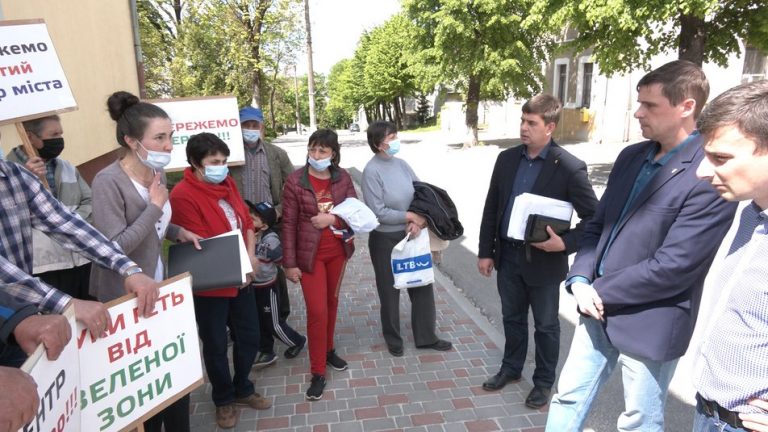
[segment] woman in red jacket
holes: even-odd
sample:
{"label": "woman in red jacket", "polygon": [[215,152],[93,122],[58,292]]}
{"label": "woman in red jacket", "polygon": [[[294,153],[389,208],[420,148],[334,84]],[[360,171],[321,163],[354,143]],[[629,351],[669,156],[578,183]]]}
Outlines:
{"label": "woman in red jacket", "polygon": [[[217,424],[222,428],[233,428],[238,420],[235,404],[244,405],[256,409],[265,409],[271,407],[271,402],[255,392],[253,384],[248,377],[259,347],[259,329],[256,303],[252,292],[241,287],[225,287],[220,289],[195,292],[194,303],[199,335],[202,342],[203,357],[208,377],[212,386],[212,396],[216,409]],[[226,144],[214,134],[202,133],[190,138],[186,146],[187,159],[191,166],[185,169],[183,180],[174,187],[170,195],[170,201],[173,212],[171,222],[207,238],[237,229],[241,231],[255,269],[258,265],[255,256],[255,236],[253,224],[246,206],[232,178],[228,176],[227,159],[230,152]],[[229,324],[234,344],[233,351],[234,376],[230,375],[227,351],[228,340],[226,328]]]}
{"label": "woman in red jacket", "polygon": [[354,251],[351,232],[342,219],[330,213],[332,207],[356,195],[349,173],[339,167],[340,151],[337,134],[333,130],[319,129],[309,137],[307,162],[305,166],[292,173],[286,180],[283,198],[283,225],[282,236],[284,252],[283,263],[287,278],[295,283],[301,283],[307,311],[307,329],[312,380],[306,394],[308,401],[321,399],[326,382],[325,375],[326,363],[337,370],[345,370],[348,364],[336,354],[334,347],[334,333],[337,314],[339,290],[346,262]]}

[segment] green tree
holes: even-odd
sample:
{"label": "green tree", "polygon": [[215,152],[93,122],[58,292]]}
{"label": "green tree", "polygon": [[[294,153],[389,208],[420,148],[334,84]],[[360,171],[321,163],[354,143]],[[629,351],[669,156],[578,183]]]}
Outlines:
{"label": "green tree", "polygon": [[552,17],[551,23],[556,26],[568,26],[577,31],[577,37],[562,46],[579,52],[592,47],[595,61],[600,64],[601,71],[609,74],[629,71],[638,67],[647,68],[649,61],[653,56],[675,49],[678,53],[678,57],[699,64],[710,61],[722,66],[726,64],[728,55],[739,50],[741,40],[768,51],[768,11],[763,0],[543,0],[536,0],[537,4],[532,10],[534,15]]}
{"label": "green tree", "polygon": [[344,59],[335,64],[330,71],[327,82],[329,100],[326,109],[329,123],[331,127],[338,128],[346,127],[355,116],[358,110],[359,105],[355,103],[353,94],[354,88],[357,84],[354,80],[352,71],[353,65],[351,59]]}
{"label": "green tree", "polygon": [[427,47],[421,51],[422,63],[436,66],[444,83],[453,83],[466,94],[466,113],[465,122],[472,135],[465,144],[472,146],[477,143],[478,107],[480,99],[502,100],[513,94],[526,98],[540,90],[542,80],[541,65],[545,60],[550,43],[539,20],[528,18],[530,6],[534,0],[403,0],[403,8],[419,30],[417,37],[421,45]]}

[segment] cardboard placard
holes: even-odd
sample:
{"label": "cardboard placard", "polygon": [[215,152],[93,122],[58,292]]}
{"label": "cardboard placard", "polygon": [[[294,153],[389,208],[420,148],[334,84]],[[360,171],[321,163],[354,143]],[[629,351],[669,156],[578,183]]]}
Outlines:
{"label": "cardboard placard", "polygon": [[158,412],[202,384],[203,376],[191,287],[191,277],[186,273],[163,282],[153,316],[146,318],[141,317],[137,310],[137,301],[133,294],[108,303],[112,324],[107,337],[95,339],[80,323],[74,336],[80,355],[80,402],[82,430],[97,431],[115,431],[129,429]]}
{"label": "cardboard placard", "polygon": [[77,106],[44,21],[40,20],[21,20],[19,21],[0,21],[0,124],[19,122],[48,115],[74,110]]}
{"label": "cardboard placard", "polygon": [[[64,432],[76,432],[81,431],[79,393],[79,360],[77,347],[73,337],[65,347],[57,360],[51,361],[46,356],[44,347],[42,343],[23,365],[21,369],[30,374],[36,382],[40,404],[36,417],[19,431],[22,432],[45,432],[49,431]],[[63,314],[68,320],[73,334],[76,330],[76,321],[73,307],[69,307]]]}
{"label": "cardboard placard", "polygon": [[191,136],[203,132],[213,133],[223,140],[229,148],[228,165],[244,165],[244,150],[237,101],[234,96],[219,96],[211,97],[147,100],[148,102],[158,106],[167,112],[171,119],[174,132],[172,139],[173,147],[170,164],[165,168],[167,172],[182,170],[189,166],[186,155],[186,144]]}

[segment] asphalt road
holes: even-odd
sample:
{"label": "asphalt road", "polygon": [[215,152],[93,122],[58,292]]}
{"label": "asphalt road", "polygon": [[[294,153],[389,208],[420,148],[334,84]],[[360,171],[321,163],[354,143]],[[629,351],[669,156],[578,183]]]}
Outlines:
{"label": "asphalt road", "polygon": [[[447,190],[456,204],[465,230],[465,236],[452,242],[444,253],[439,269],[498,331],[503,333],[500,305],[494,275],[490,278],[482,277],[477,270],[477,242],[480,218],[491,172],[497,155],[503,149],[518,143],[514,136],[481,136],[484,146],[461,150],[461,137],[449,136],[439,133],[401,133],[402,149],[399,155],[411,165],[421,180],[435,184]],[[681,362],[672,384],[665,411],[666,431],[691,431],[693,415],[692,396],[685,363]],[[615,373],[600,393],[588,419],[586,431],[611,432],[616,430],[616,420],[623,409],[623,393],[620,374]],[[564,147],[587,162],[591,180],[599,197],[602,193],[613,161],[623,145],[576,143]],[[357,178],[372,154],[365,140],[365,134],[340,131],[341,153],[341,166],[348,169]],[[569,295],[561,291],[560,307],[561,323],[561,346],[558,372],[566,359],[576,320],[575,304]],[[303,164],[306,156],[307,136],[285,136],[274,141],[287,150],[294,164]],[[531,316],[531,334],[524,376],[530,380],[534,365],[532,322]]]}

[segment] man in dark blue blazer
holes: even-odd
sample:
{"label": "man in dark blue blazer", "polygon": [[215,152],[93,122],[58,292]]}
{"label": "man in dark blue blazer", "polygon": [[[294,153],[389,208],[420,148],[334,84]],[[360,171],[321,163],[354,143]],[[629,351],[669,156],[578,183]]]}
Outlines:
{"label": "man in dark blue blazer", "polygon": [[575,296],[581,317],[549,411],[546,431],[551,432],[581,431],[593,400],[616,366],[620,367],[624,383],[625,410],[618,419],[617,431],[663,431],[664,405],[668,386],[679,358],[685,352],[691,337],[704,279],[718,247],[728,229],[735,211],[735,204],[727,203],[705,182],[696,177],[696,169],[704,155],[694,123],[708,96],[709,85],[701,68],[687,61],[673,61],[645,75],[637,85],[639,107],[635,113],[646,141],[627,147],[617,158],[595,215],[585,228],[580,247],[566,282],[567,290]]}
{"label": "man in dark blue blazer", "polygon": [[[504,357],[499,372],[484,383],[483,388],[488,391],[499,390],[508,383],[520,379],[527,351],[528,335],[528,310],[532,310],[535,323],[536,367],[533,376],[534,387],[526,399],[526,405],[532,408],[540,408],[548,403],[551,388],[554,383],[559,353],[560,328],[558,314],[560,283],[564,280],[568,267],[568,254],[576,251],[583,224],[595,211],[597,200],[587,176],[586,165],[550,139],[561,114],[561,104],[554,96],[541,94],[523,104],[520,131],[522,145],[500,152],[491,179],[482,218],[480,233],[478,269],[485,276],[490,276],[494,267],[498,270],[497,285],[501,300],[505,337]],[[527,244],[508,235],[510,215],[516,196],[526,192],[571,202],[582,221],[574,228],[560,237],[548,227],[549,239],[543,242]]]}

